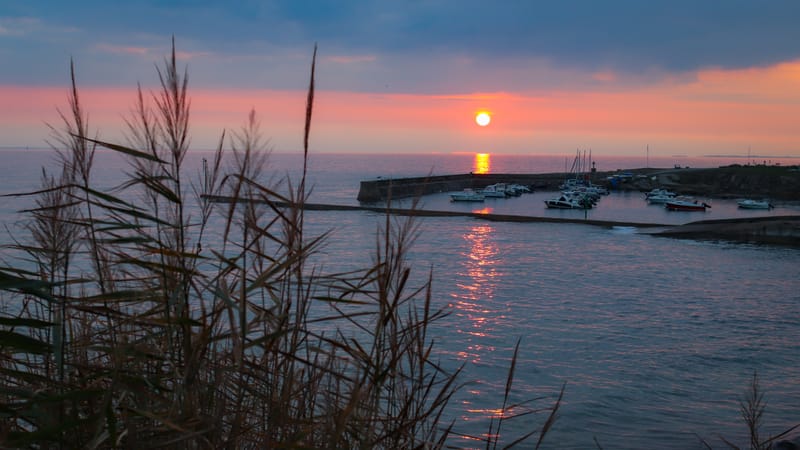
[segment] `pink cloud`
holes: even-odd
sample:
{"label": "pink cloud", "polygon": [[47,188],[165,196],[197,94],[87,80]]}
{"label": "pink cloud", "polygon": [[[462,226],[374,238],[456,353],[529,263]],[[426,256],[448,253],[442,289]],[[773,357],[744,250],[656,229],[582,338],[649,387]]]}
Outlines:
{"label": "pink cloud", "polygon": [[123,54],[146,55],[152,50],[145,47],[123,46],[114,45],[108,44],[97,44],[95,48],[103,52],[118,54]]}
{"label": "pink cloud", "polygon": [[[800,152],[800,130],[796,123],[800,113],[800,61],[767,68],[735,71],[708,70],[687,81],[608,91],[568,91],[529,93],[501,92],[479,92],[445,96],[317,91],[312,126],[312,144],[317,151],[451,151],[480,149],[497,152],[543,152],[588,147],[614,154],[638,152],[648,143],[652,148],[670,148],[669,153],[703,154],[752,146],[773,154],[796,155]],[[271,139],[276,151],[294,151],[301,147],[306,92],[300,91],[191,89],[193,143],[200,148],[212,148],[223,130],[239,130],[253,107],[257,112],[265,136]],[[0,145],[35,142],[47,136],[45,122],[57,123],[56,107],[66,108],[67,88],[36,88],[20,86],[0,86],[0,135],[5,140]],[[135,89],[82,88],[81,97],[93,125],[105,136],[121,136],[123,120],[135,98]],[[492,124],[485,128],[475,126],[473,114],[481,108],[492,112]]]}

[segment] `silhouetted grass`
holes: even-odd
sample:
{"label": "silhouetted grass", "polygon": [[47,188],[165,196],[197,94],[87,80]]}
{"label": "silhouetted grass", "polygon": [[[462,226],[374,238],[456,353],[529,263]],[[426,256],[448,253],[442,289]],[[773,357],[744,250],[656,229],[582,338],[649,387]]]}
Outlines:
{"label": "silhouetted grass", "polygon": [[[190,105],[187,74],[177,71],[174,42],[171,55],[157,71],[162,88],[148,98],[140,87],[131,115],[126,120],[128,143],[108,143],[91,134],[71,64],[70,114],[61,114],[61,127],[51,127],[53,144],[65,169],[56,176],[43,171],[40,191],[28,193],[35,206],[25,212],[27,234],[13,246],[27,255],[15,264],[0,268],[0,349],[0,441],[3,447],[86,448],[443,448],[454,433],[455,422],[446,423],[448,401],[460,386],[459,372],[446,372],[436,362],[429,327],[447,313],[433,307],[432,272],[418,279],[405,258],[417,232],[415,219],[387,216],[377,233],[372,265],[359,271],[326,274],[310,262],[329,235],[307,236],[303,205],[307,198],[305,171],[298,182],[263,183],[270,153],[262,140],[255,112],[251,112],[244,127],[227,139],[223,133],[211,164],[189,181],[183,164],[190,142]],[[92,182],[92,161],[97,145],[121,153],[129,161],[128,171],[115,189],[98,190]],[[518,350],[514,351],[499,422],[482,437],[488,448],[496,448],[506,413],[521,406],[508,404]],[[552,425],[562,396],[552,406],[523,413],[548,412],[543,426],[511,441],[514,446],[539,432],[538,446]],[[314,93],[315,47],[306,110],[304,161],[308,160]],[[234,198],[233,202],[214,204],[208,199],[221,195]],[[213,217],[222,217],[223,227],[210,227]]]}
{"label": "silhouetted grass", "polygon": [[[745,396],[740,402],[740,412],[743,421],[748,431],[749,445],[742,448],[747,448],[751,450],[772,450],[781,440],[800,427],[800,424],[793,426],[786,430],[776,435],[764,438],[761,434],[761,428],[763,424],[763,417],[766,407],[766,403],[763,398],[764,394],[759,385],[757,373],[754,372],[753,376],[747,388]],[[725,437],[719,437],[728,448],[738,450],[741,448]],[[788,450],[798,447],[796,443],[787,442],[779,448]],[[704,439],[700,438],[701,442],[706,448],[711,449],[711,445]]]}

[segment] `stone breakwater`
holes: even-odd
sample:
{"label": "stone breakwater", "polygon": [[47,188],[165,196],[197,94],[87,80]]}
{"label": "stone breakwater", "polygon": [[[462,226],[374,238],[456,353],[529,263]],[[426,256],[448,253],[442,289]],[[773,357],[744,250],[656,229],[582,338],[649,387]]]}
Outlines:
{"label": "stone breakwater", "polygon": [[[659,187],[666,188],[681,194],[723,198],[750,197],[786,201],[800,201],[800,170],[795,166],[730,166],[721,168],[698,169],[683,168],[669,169],[640,168],[623,171],[587,173],[586,177],[592,182],[612,189],[646,191]],[[459,191],[466,188],[479,189],[498,182],[515,183],[529,186],[536,190],[558,190],[559,185],[570,175],[563,173],[531,174],[468,174],[372,180],[360,182],[358,200],[365,203],[381,202],[391,198],[405,198],[442,192]]]}
{"label": "stone breakwater", "polygon": [[391,199],[406,198],[444,192],[460,191],[466,188],[480,189],[495,183],[515,183],[541,190],[557,190],[559,185],[564,182],[564,174],[474,174],[465,174],[387,179],[378,179],[361,182],[357,200],[364,203],[381,202]]}

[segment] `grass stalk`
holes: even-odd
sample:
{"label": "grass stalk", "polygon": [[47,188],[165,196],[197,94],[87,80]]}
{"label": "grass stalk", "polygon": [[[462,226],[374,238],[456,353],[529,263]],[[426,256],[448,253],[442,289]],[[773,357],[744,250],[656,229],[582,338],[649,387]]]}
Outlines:
{"label": "grass stalk", "polygon": [[[430,327],[448,314],[435,306],[432,270],[419,280],[407,256],[419,230],[413,217],[398,219],[388,214],[377,230],[373,261],[361,270],[331,272],[313,262],[332,232],[311,236],[306,232],[304,205],[311,191],[307,184],[311,123],[315,92],[316,46],[312,57],[303,140],[303,171],[299,180],[264,181],[270,160],[253,110],[239,133],[222,134],[211,164],[190,184],[183,163],[190,146],[188,75],[179,71],[173,38],[171,55],[157,71],[160,89],[148,97],[139,85],[128,126],[128,143],[111,143],[90,136],[71,65],[70,119],[63,115],[64,129],[54,134],[70,169],[57,178],[43,172],[41,189],[31,194],[37,206],[29,211],[28,241],[20,239],[17,248],[26,252],[28,270],[0,266],[0,348],[0,442],[2,447],[73,448],[445,448],[456,423],[445,423],[449,401],[460,386],[460,368],[448,373],[437,361]],[[129,161],[124,181],[112,189],[98,190],[91,179],[92,158],[97,145],[121,154]],[[508,402],[517,354],[515,350],[503,408],[514,408]],[[234,200],[227,204],[213,204],[209,198],[224,192]],[[553,424],[549,418],[541,435]]]}

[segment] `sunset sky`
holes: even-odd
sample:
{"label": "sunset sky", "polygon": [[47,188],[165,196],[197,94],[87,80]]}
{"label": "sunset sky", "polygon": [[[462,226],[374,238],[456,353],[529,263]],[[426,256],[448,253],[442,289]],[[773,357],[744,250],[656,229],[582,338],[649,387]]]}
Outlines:
{"label": "sunset sky", "polygon": [[[314,44],[318,44],[317,91],[310,148],[317,152],[482,152],[528,154],[571,154],[577,149],[591,149],[595,154],[638,155],[649,146],[651,156],[688,155],[731,155],[800,156],[800,2],[793,0],[653,0],[491,1],[463,0],[319,0],[212,1],[208,0],[51,1],[7,0],[0,3],[0,147],[47,147],[48,124],[58,124],[57,108],[66,109],[70,57],[75,60],[77,81],[93,129],[104,139],[121,139],[138,82],[148,91],[158,87],[156,65],[162,65],[174,36],[181,66],[188,69],[192,111],[192,147],[212,149],[223,130],[238,130],[252,108],[275,152],[292,152],[301,149],[305,94]],[[481,109],[490,112],[493,121],[486,127],[477,127],[474,117]]]}

